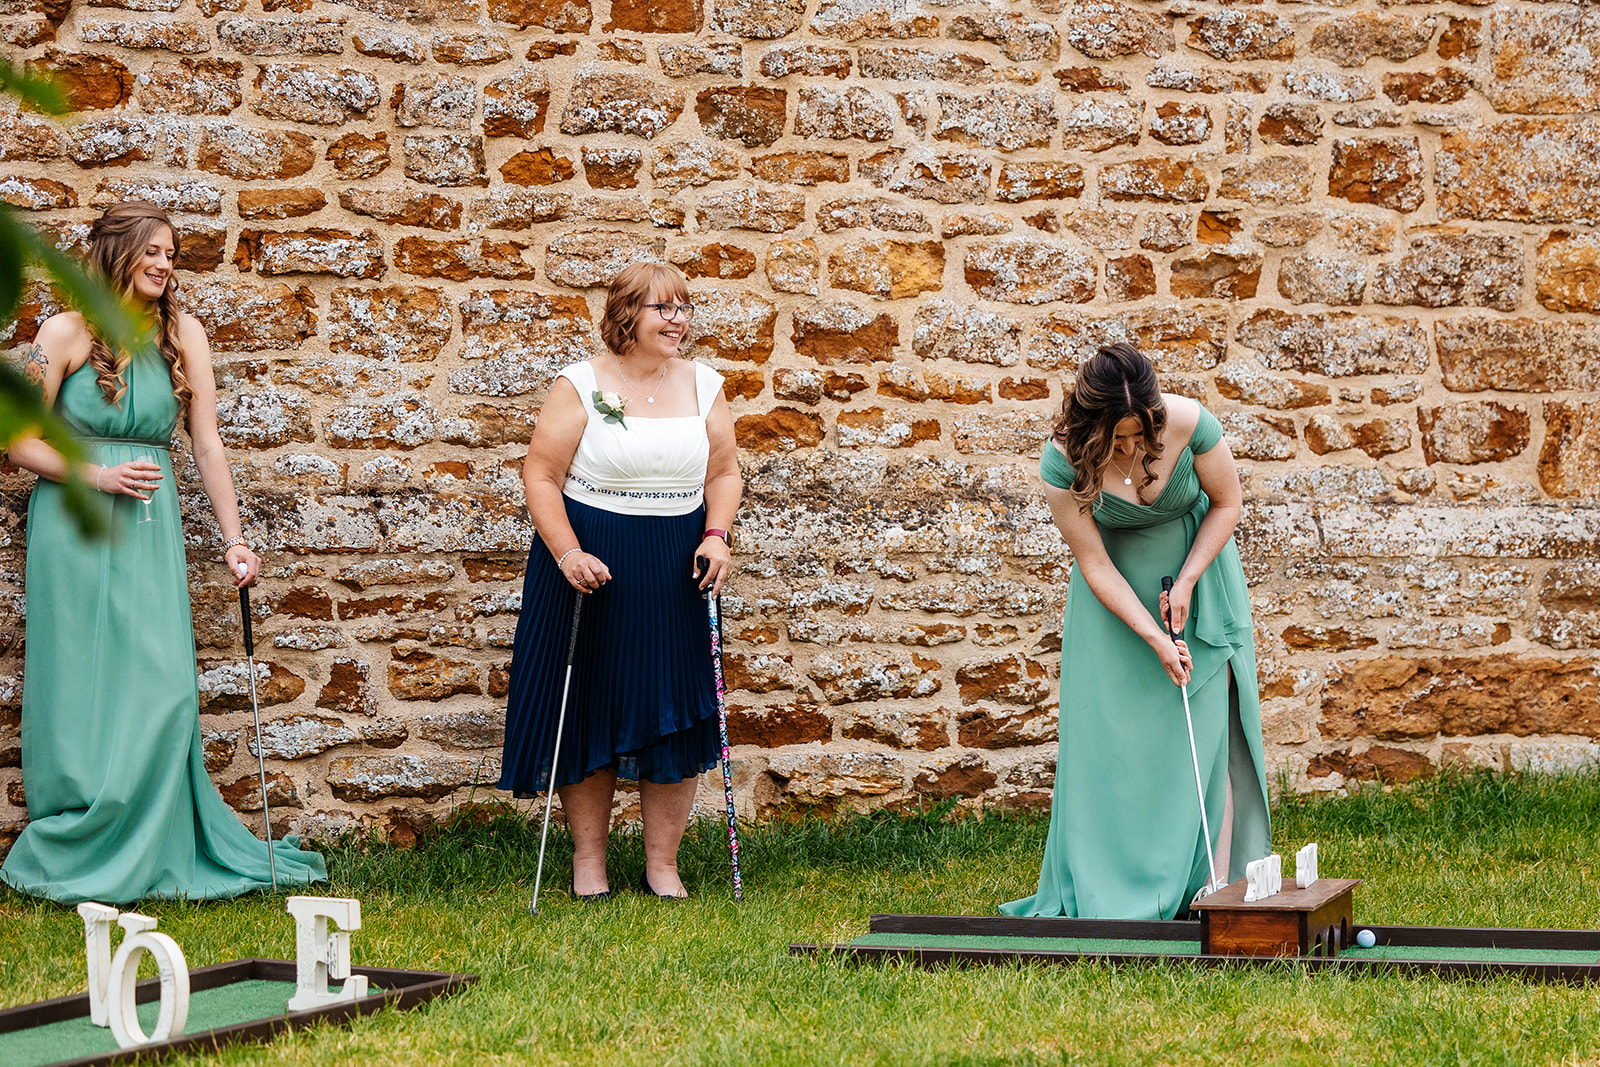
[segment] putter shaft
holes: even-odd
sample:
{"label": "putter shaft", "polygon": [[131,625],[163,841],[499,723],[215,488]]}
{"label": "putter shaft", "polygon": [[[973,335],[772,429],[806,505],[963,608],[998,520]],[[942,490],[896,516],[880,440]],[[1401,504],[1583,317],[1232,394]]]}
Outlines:
{"label": "putter shaft", "polygon": [[[251,699],[264,825],[269,864],[269,875],[274,891],[278,885],[276,875],[267,781],[264,766],[264,755],[259,716],[259,705],[256,688],[253,654],[254,645],[248,586],[239,586],[239,595],[247,657],[249,686]],[[241,577],[248,573],[246,564],[240,563]]]}

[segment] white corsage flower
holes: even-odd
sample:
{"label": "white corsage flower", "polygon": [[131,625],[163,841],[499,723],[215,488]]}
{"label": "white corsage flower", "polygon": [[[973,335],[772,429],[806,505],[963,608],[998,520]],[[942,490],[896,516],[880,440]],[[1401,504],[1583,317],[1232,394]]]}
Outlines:
{"label": "white corsage flower", "polygon": [[592,394],[591,400],[595,409],[604,416],[604,421],[617,423],[625,430],[627,429],[624,419],[626,400],[621,394],[613,392],[607,393],[596,389]]}

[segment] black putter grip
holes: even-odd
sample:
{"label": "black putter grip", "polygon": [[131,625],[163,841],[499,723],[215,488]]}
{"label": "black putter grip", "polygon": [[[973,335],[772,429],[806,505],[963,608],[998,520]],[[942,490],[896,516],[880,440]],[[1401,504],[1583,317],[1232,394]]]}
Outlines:
{"label": "black putter grip", "polygon": [[248,655],[253,657],[254,645],[248,586],[240,586],[239,591],[240,602],[245,644]]}
{"label": "black putter grip", "polygon": [[[1173,631],[1171,622],[1170,605],[1170,600],[1168,606],[1165,612],[1165,621],[1170,637],[1174,642],[1178,641],[1176,635]],[[1170,596],[1174,583],[1174,579],[1170,576],[1164,576],[1161,582],[1162,592]]]}
{"label": "black putter grip", "polygon": [[705,575],[709,568],[709,558],[702,555],[696,555],[695,559],[696,571],[692,577],[692,581],[699,582]]}
{"label": "black putter grip", "polygon": [[585,594],[578,592],[576,597],[571,627],[569,633],[569,642],[566,661],[569,669],[574,660],[578,631],[578,625],[581,614],[582,605]]}

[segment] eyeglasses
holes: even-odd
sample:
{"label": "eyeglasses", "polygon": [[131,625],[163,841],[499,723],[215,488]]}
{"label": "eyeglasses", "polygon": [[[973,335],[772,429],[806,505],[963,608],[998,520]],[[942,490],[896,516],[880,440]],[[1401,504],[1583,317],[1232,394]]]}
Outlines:
{"label": "eyeglasses", "polygon": [[656,310],[662,319],[666,321],[673,321],[681,314],[685,321],[691,320],[695,312],[695,306],[691,303],[676,304],[668,302],[648,304],[644,306]]}

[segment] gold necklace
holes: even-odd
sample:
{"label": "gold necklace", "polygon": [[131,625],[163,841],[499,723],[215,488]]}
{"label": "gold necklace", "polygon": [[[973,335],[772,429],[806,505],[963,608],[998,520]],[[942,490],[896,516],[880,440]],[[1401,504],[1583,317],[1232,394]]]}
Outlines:
{"label": "gold necklace", "polygon": [[1127,472],[1122,472],[1108,456],[1108,462],[1119,475],[1122,475],[1125,486],[1131,486],[1133,483],[1131,475],[1133,467],[1133,463],[1130,456],[1130,465]]}
{"label": "gold necklace", "polygon": [[664,381],[666,364],[663,363],[656,387],[651,393],[647,396],[631,382],[623,371],[619,357],[614,356],[619,374],[627,386],[639,396],[643,397],[647,403],[653,404],[657,393]]}

